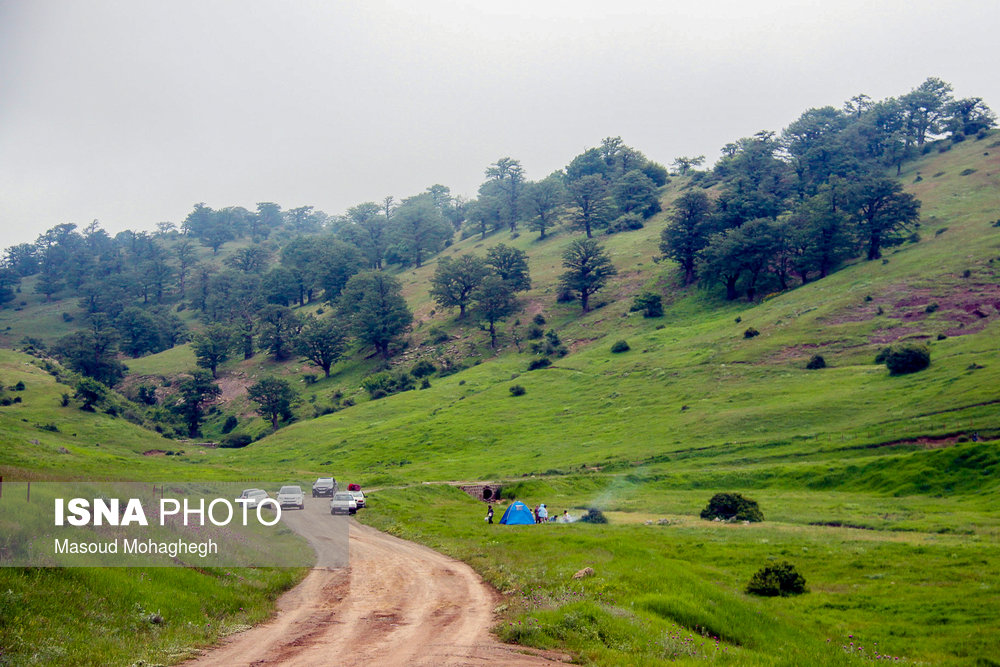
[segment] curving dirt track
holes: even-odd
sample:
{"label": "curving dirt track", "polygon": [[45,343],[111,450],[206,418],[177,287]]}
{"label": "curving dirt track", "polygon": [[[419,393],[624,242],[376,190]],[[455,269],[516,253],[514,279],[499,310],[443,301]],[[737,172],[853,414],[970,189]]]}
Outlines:
{"label": "curving dirt track", "polygon": [[[349,531],[350,565],[347,569],[313,569],[300,585],[279,598],[277,616],[268,623],[231,637],[225,644],[186,665],[193,667],[271,666],[358,665],[488,665],[535,666],[560,664],[538,653],[528,654],[524,648],[499,643],[489,632],[497,598],[469,566],[420,545],[408,542],[351,521]],[[324,502],[314,499],[293,523],[294,528],[305,535],[317,550],[320,565],[324,564],[324,543],[337,540],[327,534],[332,524]],[[563,661],[567,656],[550,655]]]}

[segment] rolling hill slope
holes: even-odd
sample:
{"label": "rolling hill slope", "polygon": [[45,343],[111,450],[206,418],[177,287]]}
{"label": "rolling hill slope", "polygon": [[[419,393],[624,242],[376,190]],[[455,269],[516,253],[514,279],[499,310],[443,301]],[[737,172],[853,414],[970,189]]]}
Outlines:
{"label": "rolling hill slope", "polygon": [[[335,414],[292,425],[232,456],[234,461],[269,468],[316,469],[330,461],[356,475],[383,482],[452,478],[483,478],[623,465],[697,451],[697,475],[722,474],[730,465],[746,471],[747,451],[766,451],[769,462],[800,462],[805,458],[845,465],[900,450],[872,446],[917,437],[996,432],[997,366],[1000,294],[994,259],[1000,256],[1000,229],[991,225],[1000,213],[1000,155],[983,155],[984,142],[970,142],[915,163],[902,178],[935,172],[912,187],[924,198],[921,240],[894,249],[884,262],[856,262],[828,277],[754,304],[721,302],[713,292],[672,288],[673,267],[650,262],[662,220],[638,232],[608,237],[607,244],[621,273],[608,305],[578,318],[575,306],[553,303],[559,253],[569,240],[565,235],[539,244],[515,238],[528,251],[536,286],[528,295],[528,314],[541,309],[573,353],[546,369],[527,372],[531,353],[518,354],[509,341],[501,355],[453,376],[432,379],[432,388],[368,402]],[[929,371],[893,378],[872,358],[889,341],[931,340],[933,361]],[[666,317],[648,320],[628,311],[629,297],[647,285],[666,285]],[[431,265],[407,274],[411,302],[423,303]],[[805,370],[805,361],[819,351],[831,367],[818,371]],[[427,305],[425,324],[413,333],[414,346],[421,342],[421,330],[442,317]],[[631,351],[612,355],[611,342],[627,338]],[[419,347],[410,356],[442,354],[430,344]],[[524,386],[528,393],[516,399],[507,392],[512,383]],[[479,241],[466,240],[451,251],[478,250]],[[481,344],[483,333],[466,330],[462,335]],[[742,337],[748,325],[762,332],[752,340]],[[710,460],[711,473],[700,470]]]}

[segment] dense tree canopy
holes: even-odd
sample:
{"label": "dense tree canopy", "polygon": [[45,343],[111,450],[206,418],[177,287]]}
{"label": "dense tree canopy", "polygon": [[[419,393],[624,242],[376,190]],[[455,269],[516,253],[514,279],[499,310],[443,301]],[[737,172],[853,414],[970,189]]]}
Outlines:
{"label": "dense tree canopy", "polygon": [[618,273],[612,263],[609,254],[593,239],[574,240],[564,252],[562,266],[568,270],[563,273],[560,279],[562,287],[579,297],[583,312],[588,312],[590,308],[590,297],[605,286],[610,278]]}
{"label": "dense tree canopy", "polygon": [[279,419],[287,419],[292,416],[291,409],[292,403],[295,397],[295,393],[288,381],[281,378],[271,377],[265,377],[248,388],[248,396],[250,400],[257,404],[256,412],[271,423],[273,429],[277,430]]}
{"label": "dense tree canopy", "polygon": [[474,312],[478,320],[486,323],[491,339],[491,347],[495,349],[497,341],[496,323],[515,313],[519,305],[513,292],[505,282],[498,275],[487,275],[473,293]]}
{"label": "dense tree canopy", "polygon": [[472,293],[480,284],[488,272],[488,267],[483,260],[470,254],[465,254],[457,258],[443,257],[439,261],[431,281],[431,287],[430,294],[441,307],[448,308],[459,307],[459,318],[465,318],[466,308],[470,302]]}
{"label": "dense tree canopy", "polygon": [[188,435],[193,438],[198,436],[207,406],[221,394],[221,390],[215,382],[210,374],[203,370],[194,370],[187,379],[181,381],[174,407],[175,412],[183,417],[188,428]]}
{"label": "dense tree canopy", "polygon": [[333,318],[320,318],[312,316],[306,318],[301,330],[295,340],[297,350],[304,358],[322,368],[326,378],[330,377],[330,369],[341,357],[345,349],[346,343],[346,333],[341,323]]}
{"label": "dense tree canopy", "polygon": [[355,336],[364,344],[373,346],[383,358],[388,359],[390,355],[390,345],[404,333],[412,321],[412,315],[403,298],[401,285],[394,277],[378,271],[367,271],[355,275],[349,280],[342,293],[339,302],[339,309],[342,315],[350,324]]}

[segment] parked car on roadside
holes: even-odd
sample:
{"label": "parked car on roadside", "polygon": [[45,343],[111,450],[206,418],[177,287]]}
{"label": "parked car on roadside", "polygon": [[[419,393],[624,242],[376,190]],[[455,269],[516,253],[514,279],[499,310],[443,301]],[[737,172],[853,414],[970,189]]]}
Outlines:
{"label": "parked car on roadside", "polygon": [[276,499],[280,507],[284,508],[285,506],[297,507],[304,510],[304,494],[299,485],[285,485],[280,488]]}
{"label": "parked car on roadside", "polygon": [[364,508],[366,505],[366,500],[365,496],[362,491],[358,490],[348,492],[351,493],[355,500],[358,508]]}
{"label": "parked car on roadside", "polygon": [[355,514],[357,510],[357,503],[352,493],[348,492],[339,492],[334,495],[330,502],[331,514]]}
{"label": "parked car on roadside", "polygon": [[247,499],[246,507],[249,509],[256,509],[262,500],[269,498],[269,494],[264,490],[260,489],[245,489],[237,500]]}
{"label": "parked car on roadside", "polygon": [[332,497],[338,490],[338,485],[335,479],[331,477],[325,478],[322,477],[317,479],[312,486],[312,497]]}

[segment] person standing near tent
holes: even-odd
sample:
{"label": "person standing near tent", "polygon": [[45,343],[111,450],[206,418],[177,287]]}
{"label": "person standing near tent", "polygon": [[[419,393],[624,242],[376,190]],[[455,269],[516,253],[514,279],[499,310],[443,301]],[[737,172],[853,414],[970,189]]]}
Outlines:
{"label": "person standing near tent", "polygon": [[489,506],[488,504],[488,509],[486,517],[488,524],[492,525],[493,523],[493,517],[494,513],[493,508],[491,503]]}
{"label": "person standing near tent", "polygon": [[539,515],[540,505],[536,505],[533,510],[533,512],[534,520],[536,524],[540,523],[540,517]]}
{"label": "person standing near tent", "polygon": [[547,509],[544,503],[539,505],[538,514],[538,518],[540,523],[544,523],[548,521],[548,514]]}

